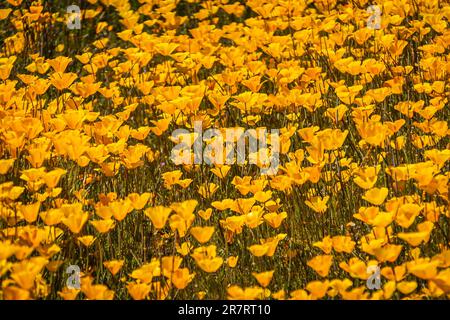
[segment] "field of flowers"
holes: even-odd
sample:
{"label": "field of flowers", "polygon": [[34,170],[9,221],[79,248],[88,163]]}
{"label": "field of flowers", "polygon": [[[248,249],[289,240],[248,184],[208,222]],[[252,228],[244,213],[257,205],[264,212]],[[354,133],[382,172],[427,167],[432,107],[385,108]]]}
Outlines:
{"label": "field of flowers", "polygon": [[[442,0],[351,0],[114,0],[58,1],[5,0],[0,5],[0,299],[426,299],[450,299],[450,221],[449,198],[450,158],[449,120],[450,72],[450,3]],[[196,135],[193,123],[201,123],[201,129],[279,130],[279,135],[269,137],[267,147],[246,155],[245,163],[206,162],[208,146],[217,142],[232,145],[236,141]],[[176,159],[196,158],[192,149],[173,150],[180,141],[189,141],[188,146],[199,143],[204,162],[185,163]],[[268,156],[280,159],[276,172],[262,173]],[[180,128],[189,132],[175,137],[172,133]]]}

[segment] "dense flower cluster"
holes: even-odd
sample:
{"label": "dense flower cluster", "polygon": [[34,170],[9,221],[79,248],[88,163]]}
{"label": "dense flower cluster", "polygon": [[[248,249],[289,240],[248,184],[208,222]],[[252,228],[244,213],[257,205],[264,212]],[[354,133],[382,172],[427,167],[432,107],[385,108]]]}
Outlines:
{"label": "dense flower cluster", "polygon": [[[0,8],[0,299],[395,299],[450,298],[450,221],[449,198],[450,158],[449,122],[450,66],[450,6],[447,1],[429,0],[346,0],[82,0],[80,29],[68,28],[68,15],[61,1],[6,0]],[[274,175],[261,174],[262,164],[251,155],[237,163],[176,163],[170,155],[178,141],[171,132],[184,128],[189,141],[196,141],[194,123],[202,123],[203,130],[233,128],[243,132],[251,129],[278,130],[279,167]],[[373,4],[379,7],[379,26],[370,26]],[[379,286],[367,286],[378,271]],[[273,152],[273,141],[269,141],[264,151]],[[81,272],[66,273],[68,267]]]}

